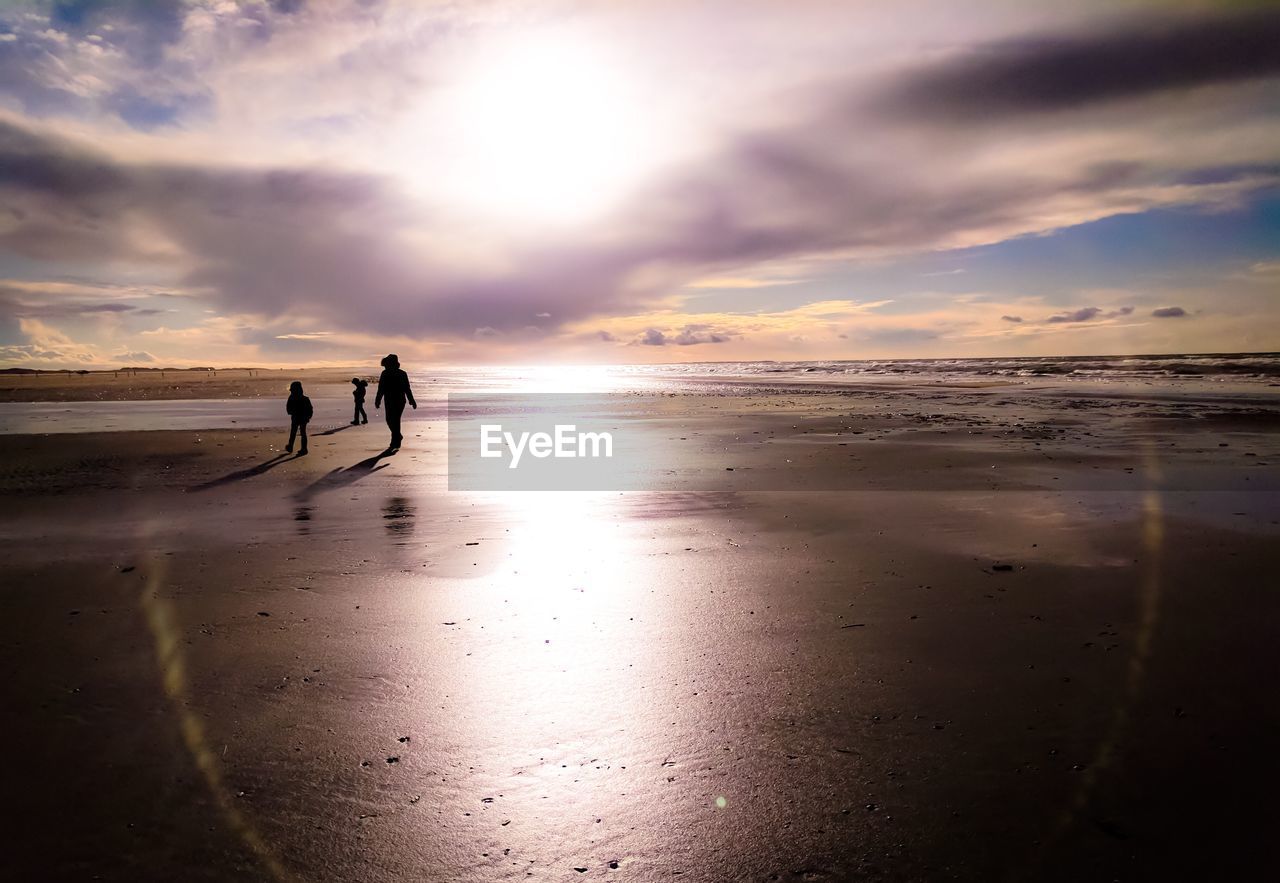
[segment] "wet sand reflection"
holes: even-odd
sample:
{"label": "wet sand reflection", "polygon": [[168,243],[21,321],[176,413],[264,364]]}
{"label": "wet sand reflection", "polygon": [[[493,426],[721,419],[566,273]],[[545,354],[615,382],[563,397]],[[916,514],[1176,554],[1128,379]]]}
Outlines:
{"label": "wet sand reflection", "polygon": [[[536,866],[606,868],[624,861],[619,840],[652,817],[655,803],[637,804],[644,767],[656,774],[662,759],[645,757],[656,749],[645,736],[656,647],[630,625],[654,616],[638,542],[638,525],[623,517],[614,495],[579,493],[517,493],[494,496],[506,509],[502,538],[478,537],[478,544],[502,543],[502,552],[494,568],[481,579],[448,581],[445,600],[427,602],[440,619],[426,627],[445,630],[447,650],[424,653],[423,665],[440,668],[441,681],[458,685],[444,712],[460,744],[450,749],[456,759],[439,807],[450,821],[442,835],[454,845],[447,854],[468,853],[485,873],[519,875]],[[456,867],[458,873],[477,874],[477,864]]]}
{"label": "wet sand reflection", "polygon": [[403,544],[403,540],[412,535],[415,527],[414,520],[416,509],[409,500],[403,497],[392,497],[385,502],[382,511],[382,516],[386,530],[391,537],[398,540]]}

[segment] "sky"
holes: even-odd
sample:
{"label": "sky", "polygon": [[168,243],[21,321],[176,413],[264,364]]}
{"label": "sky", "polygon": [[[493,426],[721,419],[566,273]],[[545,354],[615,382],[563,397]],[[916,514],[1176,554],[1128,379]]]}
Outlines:
{"label": "sky", "polygon": [[1280,3],[989,0],[817,2],[312,0],[64,0],[0,4],[0,367],[360,366],[394,350],[407,363],[610,363],[1280,351]]}

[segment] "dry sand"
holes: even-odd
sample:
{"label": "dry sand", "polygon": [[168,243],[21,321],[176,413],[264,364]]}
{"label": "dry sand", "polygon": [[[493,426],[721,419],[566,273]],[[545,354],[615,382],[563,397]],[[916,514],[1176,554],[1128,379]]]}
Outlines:
{"label": "dry sand", "polygon": [[780,389],[698,397],[671,406],[676,473],[659,493],[476,495],[445,491],[444,428],[437,419],[410,422],[406,449],[379,459],[385,428],[316,424],[309,458],[277,458],[281,431],[132,432],[0,437],[4,595],[0,645],[10,710],[3,743],[10,808],[0,872],[3,879],[260,880],[1044,880],[1251,879],[1275,875],[1280,710],[1271,698],[1280,663],[1276,639],[1280,440],[1273,391],[1205,402],[1176,393],[1128,397],[1079,386],[1067,393],[1015,389],[827,391]]}
{"label": "dry sand", "polygon": [[267,369],[229,369],[207,370],[181,369],[132,371],[70,372],[44,372],[36,374],[0,374],[0,402],[101,401],[134,401],[254,397],[260,396],[279,397],[293,379],[301,379],[307,382],[338,384],[348,382],[354,371],[366,377],[375,368],[366,367],[362,370],[346,368],[297,370]]}

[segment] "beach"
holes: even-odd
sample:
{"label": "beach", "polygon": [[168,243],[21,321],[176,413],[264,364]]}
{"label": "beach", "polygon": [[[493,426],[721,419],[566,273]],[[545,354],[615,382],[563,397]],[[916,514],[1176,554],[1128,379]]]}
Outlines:
{"label": "beach", "polygon": [[1268,382],[924,376],[855,379],[707,375],[598,386],[620,431],[642,426],[658,465],[620,487],[582,492],[472,492],[450,488],[446,393],[490,389],[491,382],[420,382],[403,449],[386,455],[387,433],[369,399],[369,426],[349,426],[349,370],[303,375],[317,407],[308,457],[284,457],[283,390],[278,376],[134,396],[171,401],[181,411],[138,411],[115,377],[71,394],[11,393],[0,418],[4,616],[0,644],[11,710],[3,741],[14,810],[0,876],[13,879],[196,880],[1046,880],[1247,879],[1280,869],[1275,830],[1279,713],[1266,688],[1280,673],[1274,574],[1280,561],[1280,390]]}
{"label": "beach", "polygon": [[24,0],[0,4],[0,651],[7,715],[0,740],[6,801],[0,882],[547,883],[1154,883],[1280,880],[1280,703],[1280,102],[1280,3],[793,2],[789,3]]}

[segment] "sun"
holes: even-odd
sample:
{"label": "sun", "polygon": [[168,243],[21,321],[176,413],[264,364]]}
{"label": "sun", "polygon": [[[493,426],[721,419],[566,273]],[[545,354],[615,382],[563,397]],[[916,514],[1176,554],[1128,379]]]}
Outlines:
{"label": "sun", "polygon": [[493,42],[461,61],[435,90],[423,113],[410,125],[409,142],[429,142],[430,163],[421,163],[421,154],[413,150],[398,163],[417,188],[432,197],[484,215],[524,222],[576,222],[601,214],[639,183],[655,154],[656,127],[638,84],[606,47],[577,34],[550,31],[527,33]]}

